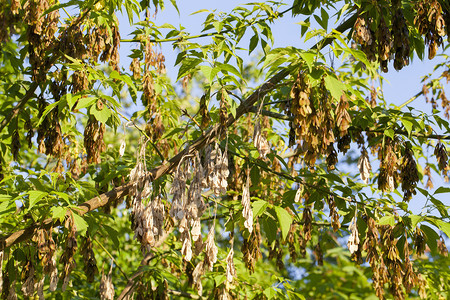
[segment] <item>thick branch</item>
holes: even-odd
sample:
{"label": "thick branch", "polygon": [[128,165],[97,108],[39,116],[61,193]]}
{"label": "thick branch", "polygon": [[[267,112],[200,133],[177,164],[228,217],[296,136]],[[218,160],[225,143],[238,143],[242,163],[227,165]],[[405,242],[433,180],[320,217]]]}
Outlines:
{"label": "thick branch", "polygon": [[[216,124],[182,151],[168,161],[150,171],[147,176],[150,181],[155,180],[171,172],[185,155],[193,154],[222,133],[227,128],[222,128],[220,124]],[[261,86],[251,95],[236,109],[236,118],[230,114],[227,121],[227,127],[231,126],[238,119],[244,114],[249,112],[254,104],[262,97],[272,90],[282,80],[288,76],[293,65],[289,65],[275,75]],[[110,202],[117,199],[122,198],[127,195],[134,183],[131,182],[100,195],[80,205],[78,211],[82,215],[104,206]],[[17,231],[6,238],[0,240],[0,251],[11,246],[31,238],[37,229],[60,225],[59,221],[54,221],[50,218],[40,223],[35,223],[25,229]],[[356,14],[355,14],[336,28],[337,31],[343,32],[352,27],[356,19]],[[321,49],[332,42],[334,38],[327,38],[312,47],[314,49]]]}

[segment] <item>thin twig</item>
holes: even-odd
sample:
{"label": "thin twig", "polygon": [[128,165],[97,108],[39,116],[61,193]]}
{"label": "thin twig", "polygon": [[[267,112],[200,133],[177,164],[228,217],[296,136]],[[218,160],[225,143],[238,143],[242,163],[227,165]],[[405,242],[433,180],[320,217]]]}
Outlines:
{"label": "thin twig", "polygon": [[112,259],[116,266],[123,275],[124,276],[127,281],[128,279],[128,278],[126,274],[120,266],[116,260],[111,254],[96,238],[91,236],[92,239],[105,251],[108,256]]}
{"label": "thin twig", "polygon": [[166,161],[164,157],[156,145],[152,142],[150,138],[145,132],[145,131],[135,124],[135,122],[131,120],[118,111],[116,111],[119,115],[127,121],[132,123],[134,127],[140,131],[140,133],[144,135],[147,139],[147,140],[152,146],[155,150],[159,156],[162,162]]}
{"label": "thin twig", "polygon": [[[247,24],[245,24],[239,27],[227,29],[228,30],[223,30],[219,32],[212,32],[195,35],[187,36],[183,36],[183,35],[170,38],[162,39],[152,39],[148,42],[157,43],[183,41],[200,38],[212,36],[221,35],[244,28],[263,22],[268,20],[272,20],[275,16],[268,16],[267,18],[256,20]],[[139,42],[142,40],[139,38],[137,39],[122,39],[121,42]],[[280,13],[279,13],[277,17],[279,17],[293,9],[293,5],[291,7]]]}

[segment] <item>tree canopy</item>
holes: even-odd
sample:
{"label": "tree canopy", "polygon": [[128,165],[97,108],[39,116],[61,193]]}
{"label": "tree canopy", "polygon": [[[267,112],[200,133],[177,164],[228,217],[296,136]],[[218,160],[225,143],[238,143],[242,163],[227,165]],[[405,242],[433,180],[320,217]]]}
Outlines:
{"label": "tree canopy", "polygon": [[[178,9],[176,1],[98,0],[6,0],[0,2],[0,290],[3,299],[31,298],[80,299],[296,299],[449,298],[450,272],[446,245],[450,236],[448,173],[450,169],[448,153],[450,106],[443,87],[450,79],[450,60],[447,54],[450,26],[450,2],[443,0],[270,1],[241,5],[228,12],[203,10],[202,32],[190,33],[182,27],[156,17],[168,4]],[[397,106],[383,94],[384,73],[406,68],[421,60],[436,61],[433,74],[424,74],[422,87],[410,86],[416,95]],[[293,37],[311,48],[300,48],[297,42],[282,48],[274,47],[273,24],[293,15],[302,35]],[[177,79],[168,77],[161,44],[170,44],[176,54]],[[419,209],[411,204],[417,197],[421,201]],[[129,37],[123,34],[124,27],[131,28]],[[119,50],[126,43],[131,51]]]}

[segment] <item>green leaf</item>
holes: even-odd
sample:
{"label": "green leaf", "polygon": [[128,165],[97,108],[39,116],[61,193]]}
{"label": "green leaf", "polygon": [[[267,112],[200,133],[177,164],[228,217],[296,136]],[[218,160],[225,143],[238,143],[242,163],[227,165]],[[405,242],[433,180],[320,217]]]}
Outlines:
{"label": "green leaf", "polygon": [[437,253],[437,239],[439,239],[439,235],[436,233],[437,232],[428,226],[423,224],[420,227],[423,232],[425,233],[426,237],[426,242],[430,249],[433,255]]}
{"label": "green leaf", "polygon": [[90,97],[86,98],[81,98],[78,103],[76,107],[77,110],[88,107],[92,105],[96,102],[98,98],[96,97]]}
{"label": "green leaf", "polygon": [[408,133],[408,136],[410,136],[412,131],[413,123],[411,121],[404,119],[401,120],[405,128]]}
{"label": "green leaf", "polygon": [[444,193],[450,193],[450,188],[441,186],[438,188],[437,188],[433,195]]}
{"label": "green leaf", "polygon": [[29,198],[29,209],[30,209],[40,200],[48,194],[47,192],[39,191],[30,191],[28,192]]}
{"label": "green leaf", "polygon": [[384,130],[384,135],[386,135],[386,136],[391,138],[392,139],[394,138],[394,134],[395,134],[394,130],[391,128],[389,129]]}
{"label": "green leaf", "polygon": [[254,218],[256,218],[263,214],[267,207],[269,203],[266,201],[262,200],[258,200],[252,203],[252,205],[253,214]]}
{"label": "green leaf", "polygon": [[265,296],[269,299],[273,299],[276,295],[277,293],[275,289],[271,286],[267,288],[263,292]]}
{"label": "green leaf", "polygon": [[329,75],[324,78],[326,88],[329,90],[333,98],[339,100],[342,95],[345,88],[345,85],[336,78],[333,76]]}
{"label": "green leaf", "polygon": [[67,211],[67,207],[55,206],[56,207],[52,207],[50,210],[52,214],[52,219],[57,219],[61,221],[59,222],[63,222],[65,218]]}
{"label": "green leaf", "polygon": [[209,80],[210,80],[212,68],[211,67],[206,65],[203,65],[199,67],[202,74]]}
{"label": "green leaf", "polygon": [[120,243],[118,236],[119,234],[117,230],[105,224],[102,225],[102,226],[105,230],[107,233],[109,237],[112,241],[116,249],[119,249]]}
{"label": "green leaf", "polygon": [[103,105],[103,108],[100,110],[98,110],[97,105],[92,105],[90,109],[90,113],[99,121],[104,124],[106,123],[111,115],[111,111],[110,110],[106,105]]}
{"label": "green leaf", "polygon": [[255,33],[250,40],[249,47],[249,54],[255,49],[258,44],[259,40],[259,36]]}
{"label": "green leaf", "polygon": [[181,62],[182,64],[179,70],[177,77],[177,81],[184,77],[185,76],[194,72],[195,68],[202,62],[202,60],[198,58],[188,57],[189,58],[184,58]]}
{"label": "green leaf", "polygon": [[269,246],[276,238],[278,225],[272,217],[267,216],[261,220],[262,225],[264,233],[265,233],[269,243]]}
{"label": "green leaf", "polygon": [[304,60],[308,67],[310,72],[312,72],[312,68],[317,57],[316,53],[315,53],[312,51],[301,51],[299,54],[303,60]]}
{"label": "green leaf", "polygon": [[235,100],[231,98],[227,95],[227,99],[229,104],[230,104],[230,111],[234,118],[236,118],[236,111],[239,105],[238,104]]}
{"label": "green leaf", "polygon": [[379,219],[378,224],[381,225],[387,225],[394,226],[395,224],[395,216],[393,215],[388,215],[390,216],[385,216]]}
{"label": "green leaf", "polygon": [[225,71],[233,74],[240,78],[240,79],[244,81],[244,79],[239,71],[233,66],[229,64],[227,64],[217,63],[218,68],[224,73],[223,71]]}
{"label": "green leaf", "polygon": [[420,222],[424,220],[424,217],[423,216],[413,215],[409,215],[408,217],[411,221],[411,228],[414,229],[417,225]]}
{"label": "green leaf", "polygon": [[439,220],[435,220],[435,221],[442,232],[444,232],[445,236],[446,234],[449,239],[450,237],[450,223],[437,219]]}
{"label": "green leaf", "polygon": [[73,213],[73,218],[74,224],[76,227],[77,232],[81,234],[83,236],[85,235],[88,227],[88,223],[84,220],[84,218],[74,212]]}
{"label": "green leaf", "polygon": [[278,206],[274,206],[275,211],[280,225],[283,240],[285,240],[290,230],[290,227],[292,223],[292,216],[283,208]]}

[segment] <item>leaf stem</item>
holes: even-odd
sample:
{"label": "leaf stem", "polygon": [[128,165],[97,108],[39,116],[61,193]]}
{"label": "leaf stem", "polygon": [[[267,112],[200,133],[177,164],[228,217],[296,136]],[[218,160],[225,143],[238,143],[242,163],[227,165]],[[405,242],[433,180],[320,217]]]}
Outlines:
{"label": "leaf stem", "polygon": [[91,237],[106,253],[113,261],[122,274],[125,278],[127,281],[128,279],[128,278],[126,274],[122,269],[115,259],[107,249],[94,237]]}

